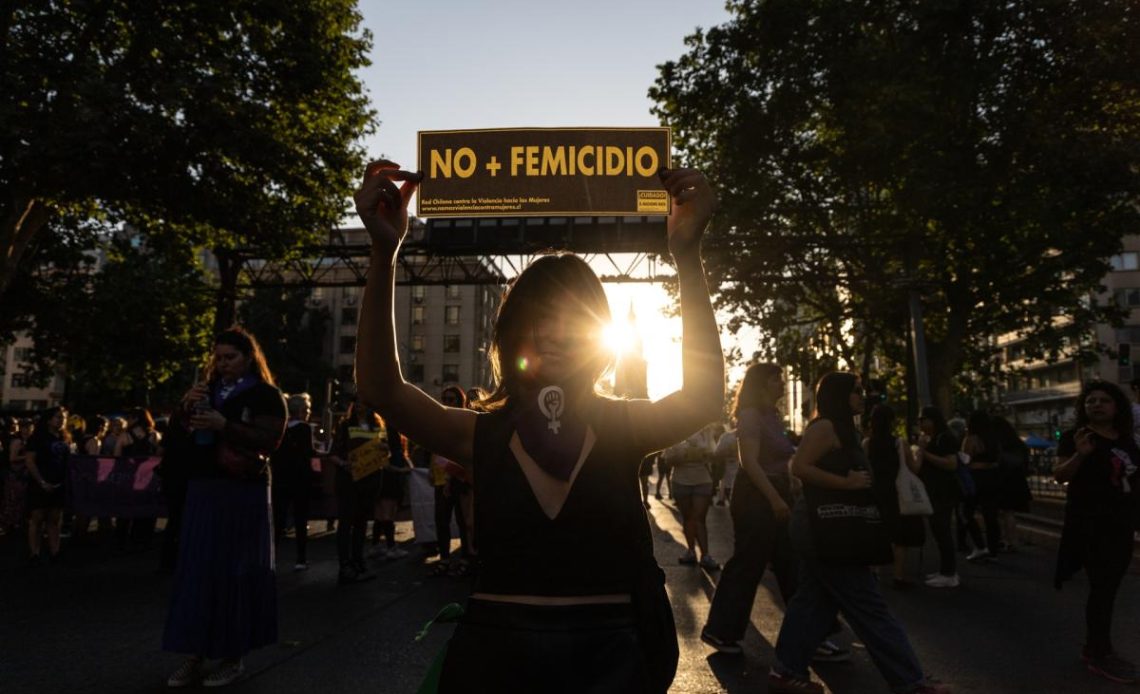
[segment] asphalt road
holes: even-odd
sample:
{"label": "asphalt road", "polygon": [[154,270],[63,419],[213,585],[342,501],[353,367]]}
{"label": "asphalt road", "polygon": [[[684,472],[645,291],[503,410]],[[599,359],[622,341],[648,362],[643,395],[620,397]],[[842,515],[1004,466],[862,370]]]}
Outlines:
{"label": "asphalt road", "polygon": [[[26,569],[16,537],[0,539],[0,690],[3,694],[112,693],[166,692],[165,680],[181,660],[159,649],[171,578],[154,572],[156,551],[116,556],[104,547],[75,548],[59,566]],[[280,642],[247,657],[248,679],[228,689],[236,693],[412,692],[453,627],[440,624],[420,643],[413,637],[444,603],[462,600],[469,587],[465,579],[428,577],[426,553],[411,545],[411,524],[400,524],[400,539],[415,551],[407,558],[376,565],[378,579],[354,586],[336,586],[334,538],[321,534],[311,544],[312,569],[294,574],[290,542],[283,543],[279,560]],[[905,626],[926,670],[961,692],[1116,692],[1123,688],[1087,675],[1077,658],[1083,635],[1084,582],[1079,579],[1058,593],[1051,586],[1053,549],[1038,544],[1024,545],[994,564],[962,566],[963,587],[948,591],[921,589],[901,593],[884,587],[891,608]],[[682,658],[673,693],[762,693],[783,611],[774,583],[766,581],[757,598],[743,656],[718,656],[698,640],[717,575],[676,563],[684,545],[676,512],[669,500],[650,502],[657,558],[665,569],[680,634]],[[854,649],[851,662],[822,666],[814,673],[833,692],[871,694],[888,692],[860,644],[846,631],[840,640]],[[1118,601],[1114,635],[1121,653],[1140,658],[1140,577],[1128,575]],[[726,507],[713,507],[708,514],[713,555],[723,563],[731,553],[731,527]],[[936,554],[927,548],[921,571],[935,570]]]}

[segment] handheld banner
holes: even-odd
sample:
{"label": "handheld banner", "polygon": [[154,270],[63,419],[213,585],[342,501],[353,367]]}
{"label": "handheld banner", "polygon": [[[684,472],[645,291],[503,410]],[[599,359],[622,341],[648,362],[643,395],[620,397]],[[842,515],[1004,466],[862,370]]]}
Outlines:
{"label": "handheld banner", "polygon": [[156,469],[161,461],[159,457],[118,457],[72,456],[69,460],[69,481],[70,509],[77,514],[90,517],[113,516],[124,518],[166,517],[167,513],[166,501],[161,492],[160,480],[156,473]]}
{"label": "handheld banner", "polygon": [[389,452],[386,439],[375,438],[361,445],[349,452],[348,456],[352,478],[356,481],[379,471],[389,464]]}
{"label": "handheld banner", "polygon": [[417,215],[443,217],[596,216],[669,215],[671,202],[657,176],[659,169],[671,167],[671,132],[669,128],[527,128],[478,130],[422,131],[418,133],[418,167],[424,174],[417,197]]}

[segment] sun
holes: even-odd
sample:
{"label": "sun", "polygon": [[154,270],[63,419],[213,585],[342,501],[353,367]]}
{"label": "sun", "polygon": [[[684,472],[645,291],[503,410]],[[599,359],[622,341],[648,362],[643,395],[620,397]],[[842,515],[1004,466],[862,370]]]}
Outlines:
{"label": "sun", "polygon": [[637,336],[633,327],[623,320],[622,322],[611,323],[603,329],[603,342],[605,346],[616,358],[631,351],[635,344]]}

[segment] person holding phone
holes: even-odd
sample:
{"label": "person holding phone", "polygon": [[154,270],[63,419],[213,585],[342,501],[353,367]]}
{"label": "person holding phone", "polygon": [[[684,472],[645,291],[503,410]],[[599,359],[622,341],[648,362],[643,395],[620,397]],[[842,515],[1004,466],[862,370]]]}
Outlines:
{"label": "person holding phone", "polygon": [[1054,584],[1058,589],[1083,568],[1088,578],[1089,590],[1086,606],[1086,639],[1081,656],[1090,672],[1115,682],[1129,684],[1138,681],[1135,664],[1115,653],[1111,638],[1111,628],[1115,599],[1132,559],[1140,490],[1140,450],[1133,436],[1132,410],[1126,395],[1117,385],[1103,381],[1089,381],[1082,389],[1076,403],[1076,427],[1062,435],[1053,472],[1056,481],[1067,484],[1065,513]]}
{"label": "person holding phone", "polygon": [[[276,592],[269,482],[268,456],[278,447],[286,424],[286,406],[253,335],[236,326],[217,334],[204,382],[197,383],[182,398],[179,425],[191,431],[193,443],[176,570],[162,645],[165,650],[189,655],[167,681],[169,687],[183,687],[198,683],[211,687],[228,685],[244,676],[243,655],[277,640]],[[220,667],[207,675],[204,665],[206,659],[221,659]]]}

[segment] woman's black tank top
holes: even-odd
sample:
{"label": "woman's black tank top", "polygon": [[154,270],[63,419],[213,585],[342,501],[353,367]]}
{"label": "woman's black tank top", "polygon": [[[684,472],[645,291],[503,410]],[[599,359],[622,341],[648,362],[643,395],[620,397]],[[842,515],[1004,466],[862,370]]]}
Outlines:
{"label": "woman's black tank top", "polygon": [[509,445],[515,430],[511,409],[478,415],[475,428],[475,446],[473,464],[475,531],[481,566],[475,590],[484,593],[556,596],[583,596],[631,592],[639,570],[653,560],[651,531],[640,495],[637,473],[641,459],[650,451],[640,450],[630,440],[628,402],[593,398],[583,418],[597,437],[559,512],[552,520],[541,507]]}

